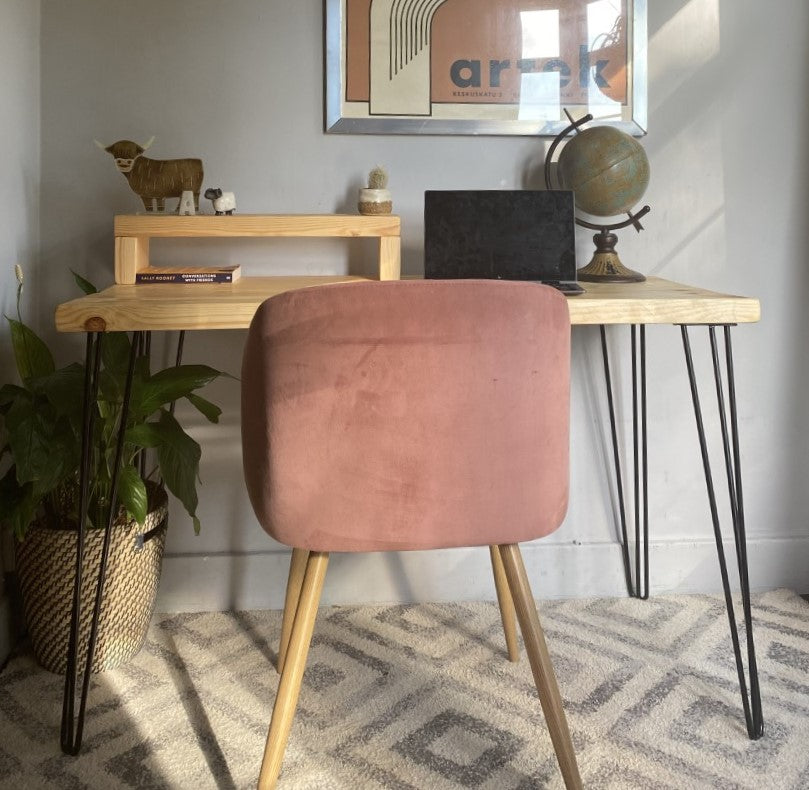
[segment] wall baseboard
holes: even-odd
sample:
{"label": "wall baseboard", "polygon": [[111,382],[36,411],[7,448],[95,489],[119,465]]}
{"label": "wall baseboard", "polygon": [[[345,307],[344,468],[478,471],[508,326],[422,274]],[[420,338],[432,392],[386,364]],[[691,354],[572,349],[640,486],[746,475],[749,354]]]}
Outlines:
{"label": "wall baseboard", "polygon": [[[362,555],[333,555],[323,595],[323,605],[495,599],[488,550],[483,548]],[[282,608],[290,551],[279,549],[263,553],[165,556],[157,604],[158,612],[211,611]],[[535,596],[540,599],[626,596],[626,590],[620,548],[617,544],[572,544],[541,541],[522,546],[523,555]],[[650,546],[650,594],[718,592],[722,589],[714,541],[681,541],[653,542]],[[782,587],[801,593],[809,593],[809,537],[796,538],[747,540],[751,589],[760,590]],[[738,589],[734,545],[724,543],[733,589]]]}

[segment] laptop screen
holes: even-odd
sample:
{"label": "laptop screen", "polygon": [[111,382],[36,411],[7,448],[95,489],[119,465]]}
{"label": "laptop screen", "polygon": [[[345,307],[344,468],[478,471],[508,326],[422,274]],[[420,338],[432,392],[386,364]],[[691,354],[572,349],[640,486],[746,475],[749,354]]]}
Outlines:
{"label": "laptop screen", "polygon": [[425,241],[425,278],[466,278],[551,281],[574,281],[576,277],[574,202],[572,190],[488,190],[438,191],[425,191],[424,225]]}

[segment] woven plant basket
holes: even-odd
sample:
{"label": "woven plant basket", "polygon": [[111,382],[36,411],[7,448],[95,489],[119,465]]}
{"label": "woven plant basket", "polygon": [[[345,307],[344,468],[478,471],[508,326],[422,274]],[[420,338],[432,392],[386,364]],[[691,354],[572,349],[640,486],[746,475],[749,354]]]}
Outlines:
{"label": "woven plant basket", "polygon": [[[143,527],[119,517],[112,528],[108,562],[92,668],[92,672],[99,672],[119,666],[133,657],[142,647],[154,608],[163,555],[167,517],[167,495],[163,487],[147,483],[149,511]],[[63,675],[66,670],[75,574],[77,533],[74,528],[51,528],[35,522],[16,548],[16,564],[26,622],[36,658],[44,668]],[[87,529],[85,533],[81,594],[81,616],[79,630],[78,668],[82,672],[85,665],[104,538],[104,529]]]}

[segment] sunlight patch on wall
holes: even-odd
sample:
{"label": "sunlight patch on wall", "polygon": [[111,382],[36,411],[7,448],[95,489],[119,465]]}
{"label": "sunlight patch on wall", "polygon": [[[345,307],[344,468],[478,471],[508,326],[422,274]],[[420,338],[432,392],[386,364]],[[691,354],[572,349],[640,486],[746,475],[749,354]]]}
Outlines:
{"label": "sunlight patch on wall", "polygon": [[650,116],[668,120],[656,130],[650,187],[644,199],[653,207],[665,207],[665,219],[658,212],[654,223],[650,214],[643,243],[655,259],[653,275],[698,282],[708,287],[727,265],[725,209],[724,141],[721,115],[715,103],[721,98],[723,86],[715,83],[715,63],[720,54],[720,0],[687,0],[653,35],[649,40]]}
{"label": "sunlight patch on wall", "polygon": [[668,101],[669,97],[717,56],[720,50],[720,19],[719,0],[690,0],[653,35],[649,42],[649,51],[655,54],[649,58],[649,71],[650,85],[655,87],[648,96],[651,111]]}
{"label": "sunlight patch on wall", "polygon": [[655,156],[650,187],[644,198],[652,207],[665,205],[665,215],[651,213],[645,225],[647,232],[643,241],[653,253],[654,267],[647,273],[688,282],[697,282],[707,287],[728,264],[725,222],[725,193],[722,118],[708,116],[688,122],[661,144]]}

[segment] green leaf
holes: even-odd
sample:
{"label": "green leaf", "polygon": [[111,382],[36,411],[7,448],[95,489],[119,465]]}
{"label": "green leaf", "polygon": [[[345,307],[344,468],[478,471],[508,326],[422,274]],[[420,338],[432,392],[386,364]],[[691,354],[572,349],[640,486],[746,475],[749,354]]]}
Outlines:
{"label": "green leaf", "polygon": [[151,375],[150,370],[150,358],[143,353],[136,358],[134,375],[135,377],[135,381],[144,381],[149,379]]}
{"label": "green leaf", "polygon": [[124,391],[124,379],[118,375],[105,370],[101,370],[99,384],[99,393],[97,399],[99,409],[105,420],[116,414],[122,404]]}
{"label": "green leaf", "polygon": [[[110,349],[111,356],[101,370],[98,403],[105,420],[115,420],[123,402],[128,373],[129,357],[129,346],[125,347],[117,340],[113,340],[112,345],[118,347]],[[130,393],[130,413],[141,418],[148,415],[140,414],[135,406],[139,401],[144,381],[148,379],[148,362],[145,357],[138,357],[135,362],[132,386]]]}
{"label": "green leaf", "polygon": [[18,480],[21,484],[32,482],[37,490],[45,492],[51,490],[77,467],[79,458],[79,447],[78,442],[66,419],[58,417],[47,403],[32,398],[27,400],[20,399],[10,408],[6,418],[8,441],[16,466]]}
{"label": "green leaf", "polygon": [[212,423],[218,423],[222,410],[215,404],[197,395],[190,394],[185,397]]}
{"label": "green leaf", "polygon": [[42,403],[35,404],[34,397],[17,399],[6,415],[6,427],[9,445],[17,467],[18,480],[23,483],[40,478],[44,469],[48,466],[51,453],[50,439],[55,429],[55,420],[52,410]]}
{"label": "green leaf", "polygon": [[199,531],[199,523],[195,513],[198,502],[196,487],[201,450],[197,442],[188,436],[174,417],[167,410],[161,410],[159,421],[139,424],[128,429],[125,437],[127,442],[139,447],[148,448],[157,448],[158,463],[161,475],[166,486],[182,503],[195,523],[195,531]]}
{"label": "green leaf", "polygon": [[157,447],[164,441],[164,435],[158,423],[142,423],[131,427],[126,431],[125,438],[126,442],[141,448],[149,449]]}
{"label": "green leaf", "polygon": [[17,480],[16,469],[12,466],[0,481],[0,513],[2,513],[2,523],[10,527],[18,539],[22,539],[28,527],[35,517],[38,499],[34,495],[32,483],[27,483],[21,486]]}
{"label": "green leaf", "polygon": [[118,484],[118,495],[128,514],[136,520],[140,525],[144,524],[148,508],[146,486],[134,465],[127,465],[120,470]]}
{"label": "green leaf", "polygon": [[49,493],[55,485],[63,483],[67,479],[74,477],[80,465],[81,453],[81,431],[75,431],[67,417],[60,417],[51,438],[51,462],[53,473],[50,479],[44,478],[34,486],[44,494]]}
{"label": "green leaf", "polygon": [[118,402],[107,397],[104,392],[104,382],[103,371],[99,396],[97,403],[98,412],[101,419],[104,423],[114,419],[113,416],[116,411]]}
{"label": "green leaf", "polygon": [[19,398],[30,397],[30,393],[26,389],[14,384],[5,384],[0,389],[0,413],[4,414],[11,405]]}
{"label": "green leaf", "polygon": [[85,367],[77,362],[66,367],[55,371],[48,376],[36,380],[32,383],[38,391],[42,392],[58,414],[68,415],[76,425],[80,425],[83,411]]}
{"label": "green leaf", "polygon": [[10,325],[12,342],[18,372],[23,382],[34,377],[46,376],[55,370],[55,364],[51,352],[42,340],[28,327],[19,321],[7,318]]}
{"label": "green leaf", "polygon": [[196,511],[198,500],[196,488],[201,452],[199,444],[186,434],[177,421],[168,411],[162,410],[158,427],[164,441],[157,446],[158,462],[165,485],[181,502],[192,519],[196,517]]}
{"label": "green leaf", "polygon": [[0,480],[0,513],[2,513],[4,522],[16,506],[18,501],[21,497],[21,487],[17,480],[16,469],[12,465]]}
{"label": "green leaf", "polygon": [[[102,340],[102,347],[101,351],[103,367],[107,371],[119,374],[125,377],[128,369],[131,346],[131,342],[126,332],[111,332],[105,334]],[[125,379],[122,377],[120,388],[122,392]]]}
{"label": "green leaf", "polygon": [[87,295],[97,293],[97,289],[94,285],[74,271],[73,269],[70,269],[76,283],[81,290]]}
{"label": "green leaf", "polygon": [[132,406],[133,412],[142,416],[147,416],[153,413],[163,406],[187,396],[197,389],[202,387],[219,376],[220,372],[206,365],[182,365],[161,370],[137,388],[137,398],[133,388],[133,397]]}

